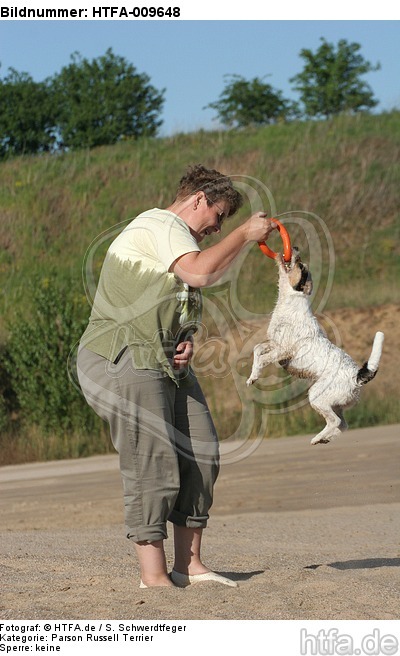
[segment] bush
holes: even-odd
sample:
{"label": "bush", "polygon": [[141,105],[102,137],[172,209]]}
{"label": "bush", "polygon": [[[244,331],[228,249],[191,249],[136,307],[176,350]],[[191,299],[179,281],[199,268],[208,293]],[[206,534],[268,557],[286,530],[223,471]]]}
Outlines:
{"label": "bush", "polygon": [[44,278],[36,277],[30,284],[31,307],[28,312],[17,312],[9,326],[9,337],[4,358],[4,366],[9,378],[9,383],[15,396],[16,410],[22,426],[36,425],[46,434],[60,435],[70,431],[88,435],[99,426],[97,418],[84,399],[68,369],[73,361],[71,355],[86,325],[88,310],[86,299],[80,291],[81,283],[72,281],[60,282],[54,277]]}

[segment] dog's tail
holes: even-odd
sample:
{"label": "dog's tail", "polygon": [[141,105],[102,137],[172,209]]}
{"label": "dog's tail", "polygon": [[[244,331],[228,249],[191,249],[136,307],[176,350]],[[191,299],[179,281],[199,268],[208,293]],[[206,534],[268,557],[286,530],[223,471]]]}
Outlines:
{"label": "dog's tail", "polygon": [[370,356],[368,360],[359,370],[357,376],[357,382],[361,385],[365,384],[374,378],[377,372],[382,352],[382,347],[384,339],[384,334],[378,331],[375,336],[372,349]]}

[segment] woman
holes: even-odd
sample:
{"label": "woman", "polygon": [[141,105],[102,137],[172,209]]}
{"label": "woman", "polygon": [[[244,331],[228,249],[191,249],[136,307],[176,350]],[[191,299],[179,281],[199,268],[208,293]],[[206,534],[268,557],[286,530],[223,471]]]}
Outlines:
{"label": "woman", "polygon": [[[261,211],[255,214],[215,245],[201,251],[199,245],[206,235],[220,232],[224,219],[234,214],[242,204],[242,197],[234,188],[230,177],[198,165],[190,168],[180,181],[175,199],[167,209],[153,209],[140,215],[129,224],[112,243],[105,257],[88,326],[81,340],[78,358],[78,375],[85,398],[95,411],[109,423],[112,441],[119,455],[124,492],[127,535],[134,542],[141,573],[141,587],[185,585],[205,580],[214,580],[234,587],[236,583],[211,571],[203,564],[200,553],[202,532],[206,526],[219,467],[218,442],[214,425],[199,385],[189,365],[193,351],[192,336],[201,319],[201,289],[219,279],[245,245],[258,241],[265,241],[276,226]],[[175,558],[173,571],[168,575],[164,547],[167,520],[173,523]]]}

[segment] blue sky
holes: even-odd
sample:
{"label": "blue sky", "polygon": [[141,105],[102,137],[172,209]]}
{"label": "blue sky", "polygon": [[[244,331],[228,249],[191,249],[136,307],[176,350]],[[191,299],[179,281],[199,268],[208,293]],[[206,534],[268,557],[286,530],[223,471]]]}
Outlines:
{"label": "blue sky", "polygon": [[208,103],[217,100],[225,84],[224,74],[239,74],[247,79],[266,76],[266,81],[290,98],[297,98],[288,80],[303,69],[303,61],[298,54],[303,47],[316,50],[322,37],[336,44],[341,38],[362,44],[361,54],[373,64],[380,62],[381,70],[365,76],[379,102],[378,111],[400,107],[400,21],[392,20],[343,21],[339,20],[297,20],[171,21],[68,21],[2,20],[0,24],[0,76],[4,76],[9,67],[28,72],[37,82],[57,72],[70,61],[70,55],[76,50],[89,59],[101,56],[110,46],[116,54],[124,57],[136,67],[138,72],[148,74],[152,84],[158,89],[166,88],[161,135],[216,127],[215,112],[203,109]]}

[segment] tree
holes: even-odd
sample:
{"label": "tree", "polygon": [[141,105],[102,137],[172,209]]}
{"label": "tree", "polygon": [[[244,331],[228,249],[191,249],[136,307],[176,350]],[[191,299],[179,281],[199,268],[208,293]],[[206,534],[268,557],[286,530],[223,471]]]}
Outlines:
{"label": "tree", "polygon": [[358,43],[349,43],[345,40],[339,40],[337,47],[321,38],[321,45],[314,54],[309,48],[301,50],[300,55],[306,63],[303,71],[289,81],[296,84],[294,88],[300,92],[306,115],[310,117],[330,117],[346,111],[357,112],[370,109],[376,106],[378,102],[373,96],[372,90],[366,82],[362,80],[361,76],[372,71],[379,70],[380,65],[373,66],[359,54],[361,47]]}
{"label": "tree", "polygon": [[220,95],[219,100],[206,106],[217,111],[219,119],[223,125],[241,127],[252,125],[259,126],[275,122],[279,119],[288,119],[297,115],[295,104],[283,97],[281,91],[273,89],[271,85],[265,83],[257,77],[250,81],[238,75],[224,76],[231,79]]}
{"label": "tree", "polygon": [[52,83],[57,106],[58,123],[62,148],[77,148],[113,144],[125,137],[154,136],[162,122],[158,118],[164,101],[163,96],[165,90],[158,92],[149,82],[149,77],[145,74],[138,74],[134,66],[108,49],[105,55],[91,61],[82,58],[78,52],[71,56],[71,64],[63,68],[60,73],[53,78]]}
{"label": "tree", "polygon": [[20,73],[9,67],[8,74],[0,83],[0,157],[11,155],[29,154],[48,151],[52,149],[55,142],[55,119],[52,102],[51,90],[46,82],[37,83],[26,73]]}

